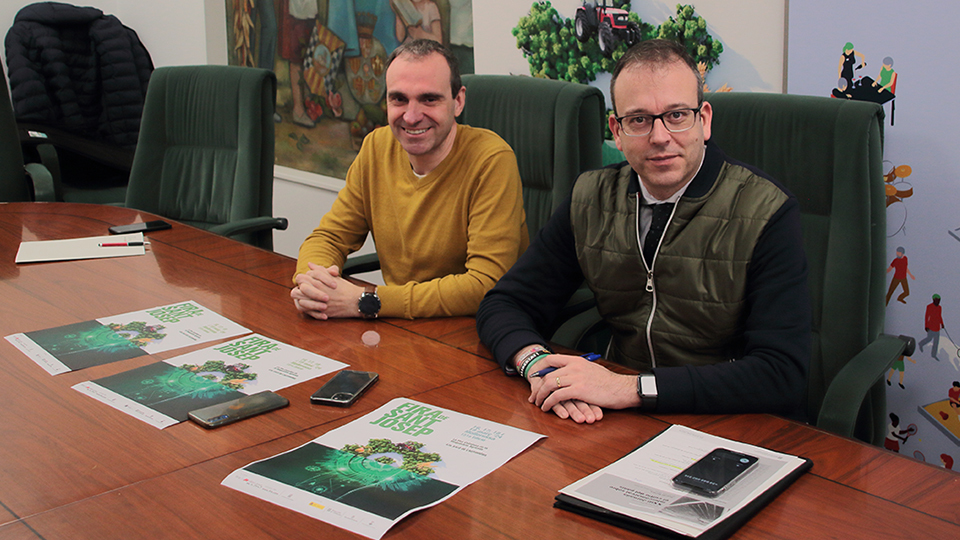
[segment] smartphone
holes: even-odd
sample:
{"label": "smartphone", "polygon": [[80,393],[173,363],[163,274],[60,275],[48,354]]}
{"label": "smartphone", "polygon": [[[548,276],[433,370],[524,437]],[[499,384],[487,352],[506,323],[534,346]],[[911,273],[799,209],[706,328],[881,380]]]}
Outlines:
{"label": "smartphone", "polygon": [[312,403],[347,407],[353,404],[360,396],[364,392],[378,380],[378,373],[348,370],[342,370],[310,397]]}
{"label": "smartphone", "polygon": [[108,231],[112,234],[124,234],[140,232],[145,232],[162,230],[171,228],[171,224],[161,220],[114,226],[109,227]]}
{"label": "smartphone", "polygon": [[691,488],[700,493],[710,496],[717,496],[731,486],[759,461],[756,457],[722,448],[716,448],[672,479],[674,483]]}
{"label": "smartphone", "polygon": [[264,391],[226,402],[191,411],[188,415],[191,420],[207,428],[214,428],[228,424],[266,412],[287,406],[289,402],[286,398],[271,391]]}

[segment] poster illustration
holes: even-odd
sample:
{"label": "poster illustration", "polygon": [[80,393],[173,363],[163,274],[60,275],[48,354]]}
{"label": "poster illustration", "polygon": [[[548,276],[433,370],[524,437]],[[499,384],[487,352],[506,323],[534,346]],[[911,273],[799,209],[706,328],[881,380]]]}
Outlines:
{"label": "poster illustration", "polygon": [[230,474],[221,484],[370,538],[379,539],[396,523],[412,512],[438,504],[473,482],[485,476],[540,439],[541,435],[404,398],[397,398],[374,411],[290,451],[250,464]]}
{"label": "poster illustration", "polygon": [[398,45],[409,40],[423,38],[438,41],[449,47],[460,60],[461,73],[473,73],[472,0],[226,0],[227,34],[230,64],[274,70],[278,79],[277,109],[275,114],[276,164],[337,178],[344,178],[366,134],[378,127],[386,125],[385,76],[387,57]]}
{"label": "poster illustration", "polygon": [[6,336],[7,340],[52,375],[156,353],[248,333],[248,329],[192,301],[187,301],[159,307],[41,330]]}
{"label": "poster illustration", "polygon": [[344,368],[346,364],[255,334],[110,376],[73,385],[74,389],[160,429],[187,420],[190,411],[268,390],[274,391]]}

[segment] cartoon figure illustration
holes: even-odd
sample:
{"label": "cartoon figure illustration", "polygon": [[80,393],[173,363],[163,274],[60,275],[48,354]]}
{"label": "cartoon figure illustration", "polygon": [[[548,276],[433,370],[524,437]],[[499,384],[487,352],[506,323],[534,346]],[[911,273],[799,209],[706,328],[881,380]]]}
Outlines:
{"label": "cartoon figure illustration", "polygon": [[890,283],[886,297],[886,304],[889,305],[890,298],[898,286],[902,286],[903,292],[896,298],[901,303],[906,304],[905,298],[910,295],[909,285],[907,280],[907,276],[915,280],[915,276],[911,273],[908,267],[908,259],[905,255],[905,248],[901,246],[896,249],[896,256],[891,263],[887,270],[887,274],[893,269],[894,275]]}
{"label": "cartoon figure illustration", "polygon": [[[855,50],[853,44],[849,42],[844,46],[838,66],[838,85],[832,92],[832,97],[873,102],[881,105],[894,100],[897,80],[897,73],[892,69],[893,61],[891,57],[884,58],[883,65],[878,76],[879,81],[875,81],[867,75],[855,77],[855,71],[867,66],[865,55]],[[891,103],[891,127],[894,123],[895,105]]]}
{"label": "cartoon figure illustration", "polygon": [[948,399],[950,407],[954,409],[960,409],[960,381],[953,381],[952,386],[948,391]]}
{"label": "cartoon figure illustration", "polygon": [[[854,49],[854,45],[848,41],[844,47],[840,59],[838,67],[838,78],[842,79],[846,81],[846,88],[850,89],[854,87],[854,71],[862,68],[866,66],[866,60],[865,56]],[[857,58],[861,59],[859,65],[856,65]]]}
{"label": "cartoon figure illustration", "polygon": [[945,329],[942,317],[942,308],[940,305],[941,298],[939,294],[932,295],[932,303],[928,304],[926,309],[924,326],[927,336],[922,340],[918,344],[920,351],[923,352],[924,346],[932,341],[931,357],[939,361],[937,355],[939,348],[940,329]]}
{"label": "cartoon figure illustration", "polygon": [[891,377],[895,371],[899,371],[899,382],[898,384],[901,389],[905,389],[904,384],[903,385],[905,367],[904,360],[908,360],[915,364],[918,362],[909,357],[901,355],[893,364],[886,380],[887,384],[891,386]]}
{"label": "cartoon figure illustration", "polygon": [[907,430],[899,430],[900,419],[896,414],[892,412],[888,414],[891,421],[888,427],[887,435],[884,441],[884,448],[899,453],[900,445],[901,442],[906,442],[908,437],[906,435]]}
{"label": "cartoon figure illustration", "polygon": [[884,176],[887,213],[887,236],[891,237],[905,231],[907,216],[907,208],[904,200],[913,196],[913,186],[905,180],[912,175],[912,169],[909,165],[903,164],[892,168]]}
{"label": "cartoon figure illustration", "polygon": [[944,453],[940,455],[941,463],[945,469],[952,470],[953,465],[954,461],[950,455]]}
{"label": "cartoon figure illustration", "polygon": [[896,91],[896,86],[897,74],[893,69],[893,59],[889,56],[884,58],[882,67],[878,76],[878,81],[873,82],[873,86],[876,88],[878,93],[881,93],[885,90],[895,95]]}

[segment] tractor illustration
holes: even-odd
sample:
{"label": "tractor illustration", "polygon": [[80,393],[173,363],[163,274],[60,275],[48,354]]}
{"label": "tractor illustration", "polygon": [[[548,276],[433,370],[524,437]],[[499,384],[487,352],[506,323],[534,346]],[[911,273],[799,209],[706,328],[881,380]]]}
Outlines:
{"label": "tractor illustration", "polygon": [[583,42],[590,38],[596,32],[598,36],[598,42],[601,52],[605,56],[610,57],[621,39],[630,47],[641,40],[640,27],[634,22],[628,20],[628,11],[618,8],[608,7],[606,0],[598,3],[586,2],[577,9],[575,19],[575,33],[578,40]]}

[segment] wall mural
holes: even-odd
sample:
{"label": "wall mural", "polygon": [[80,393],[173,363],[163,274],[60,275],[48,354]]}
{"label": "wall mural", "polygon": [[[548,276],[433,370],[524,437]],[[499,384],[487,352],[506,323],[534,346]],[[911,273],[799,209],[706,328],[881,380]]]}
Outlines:
{"label": "wall mural", "polygon": [[460,61],[462,73],[473,73],[472,0],[226,0],[229,64],[273,69],[278,79],[277,111],[275,115],[276,164],[343,179],[367,132],[386,124],[385,71],[387,57],[399,44],[412,39],[425,38],[440,41],[452,49]]}
{"label": "wall mural", "polygon": [[[602,0],[598,2],[582,2],[571,18],[563,17],[548,0],[533,3],[528,14],[520,19],[513,31],[518,47],[529,62],[531,76],[571,81],[588,84],[596,80],[598,73],[611,73],[617,62],[631,45],[643,40],[654,38],[670,39],[680,42],[697,62],[701,75],[705,76],[719,61],[724,46],[707,31],[707,20],[696,14],[694,5],[677,4],[676,15],[656,26],[642,20],[631,8],[631,0]],[[606,139],[612,138],[605,116],[602,123],[606,128]],[[731,91],[725,84],[716,91]]]}
{"label": "wall mural", "polygon": [[[887,373],[888,423],[886,448],[949,469],[960,454],[960,343],[951,336],[952,331],[960,341],[960,294],[955,284],[960,264],[960,238],[955,207],[960,156],[956,152],[960,139],[952,127],[960,118],[960,114],[949,106],[960,75],[943,68],[941,59],[929,53],[928,42],[936,42],[941,51],[960,44],[953,22],[960,13],[960,7],[927,0],[907,4],[885,3],[881,9],[867,0],[789,2],[788,92],[876,102],[884,106],[884,171],[889,262],[885,333],[913,336],[919,345],[912,357],[901,357]],[[923,34],[922,44],[910,37]],[[932,21],[928,13],[938,13]]]}

